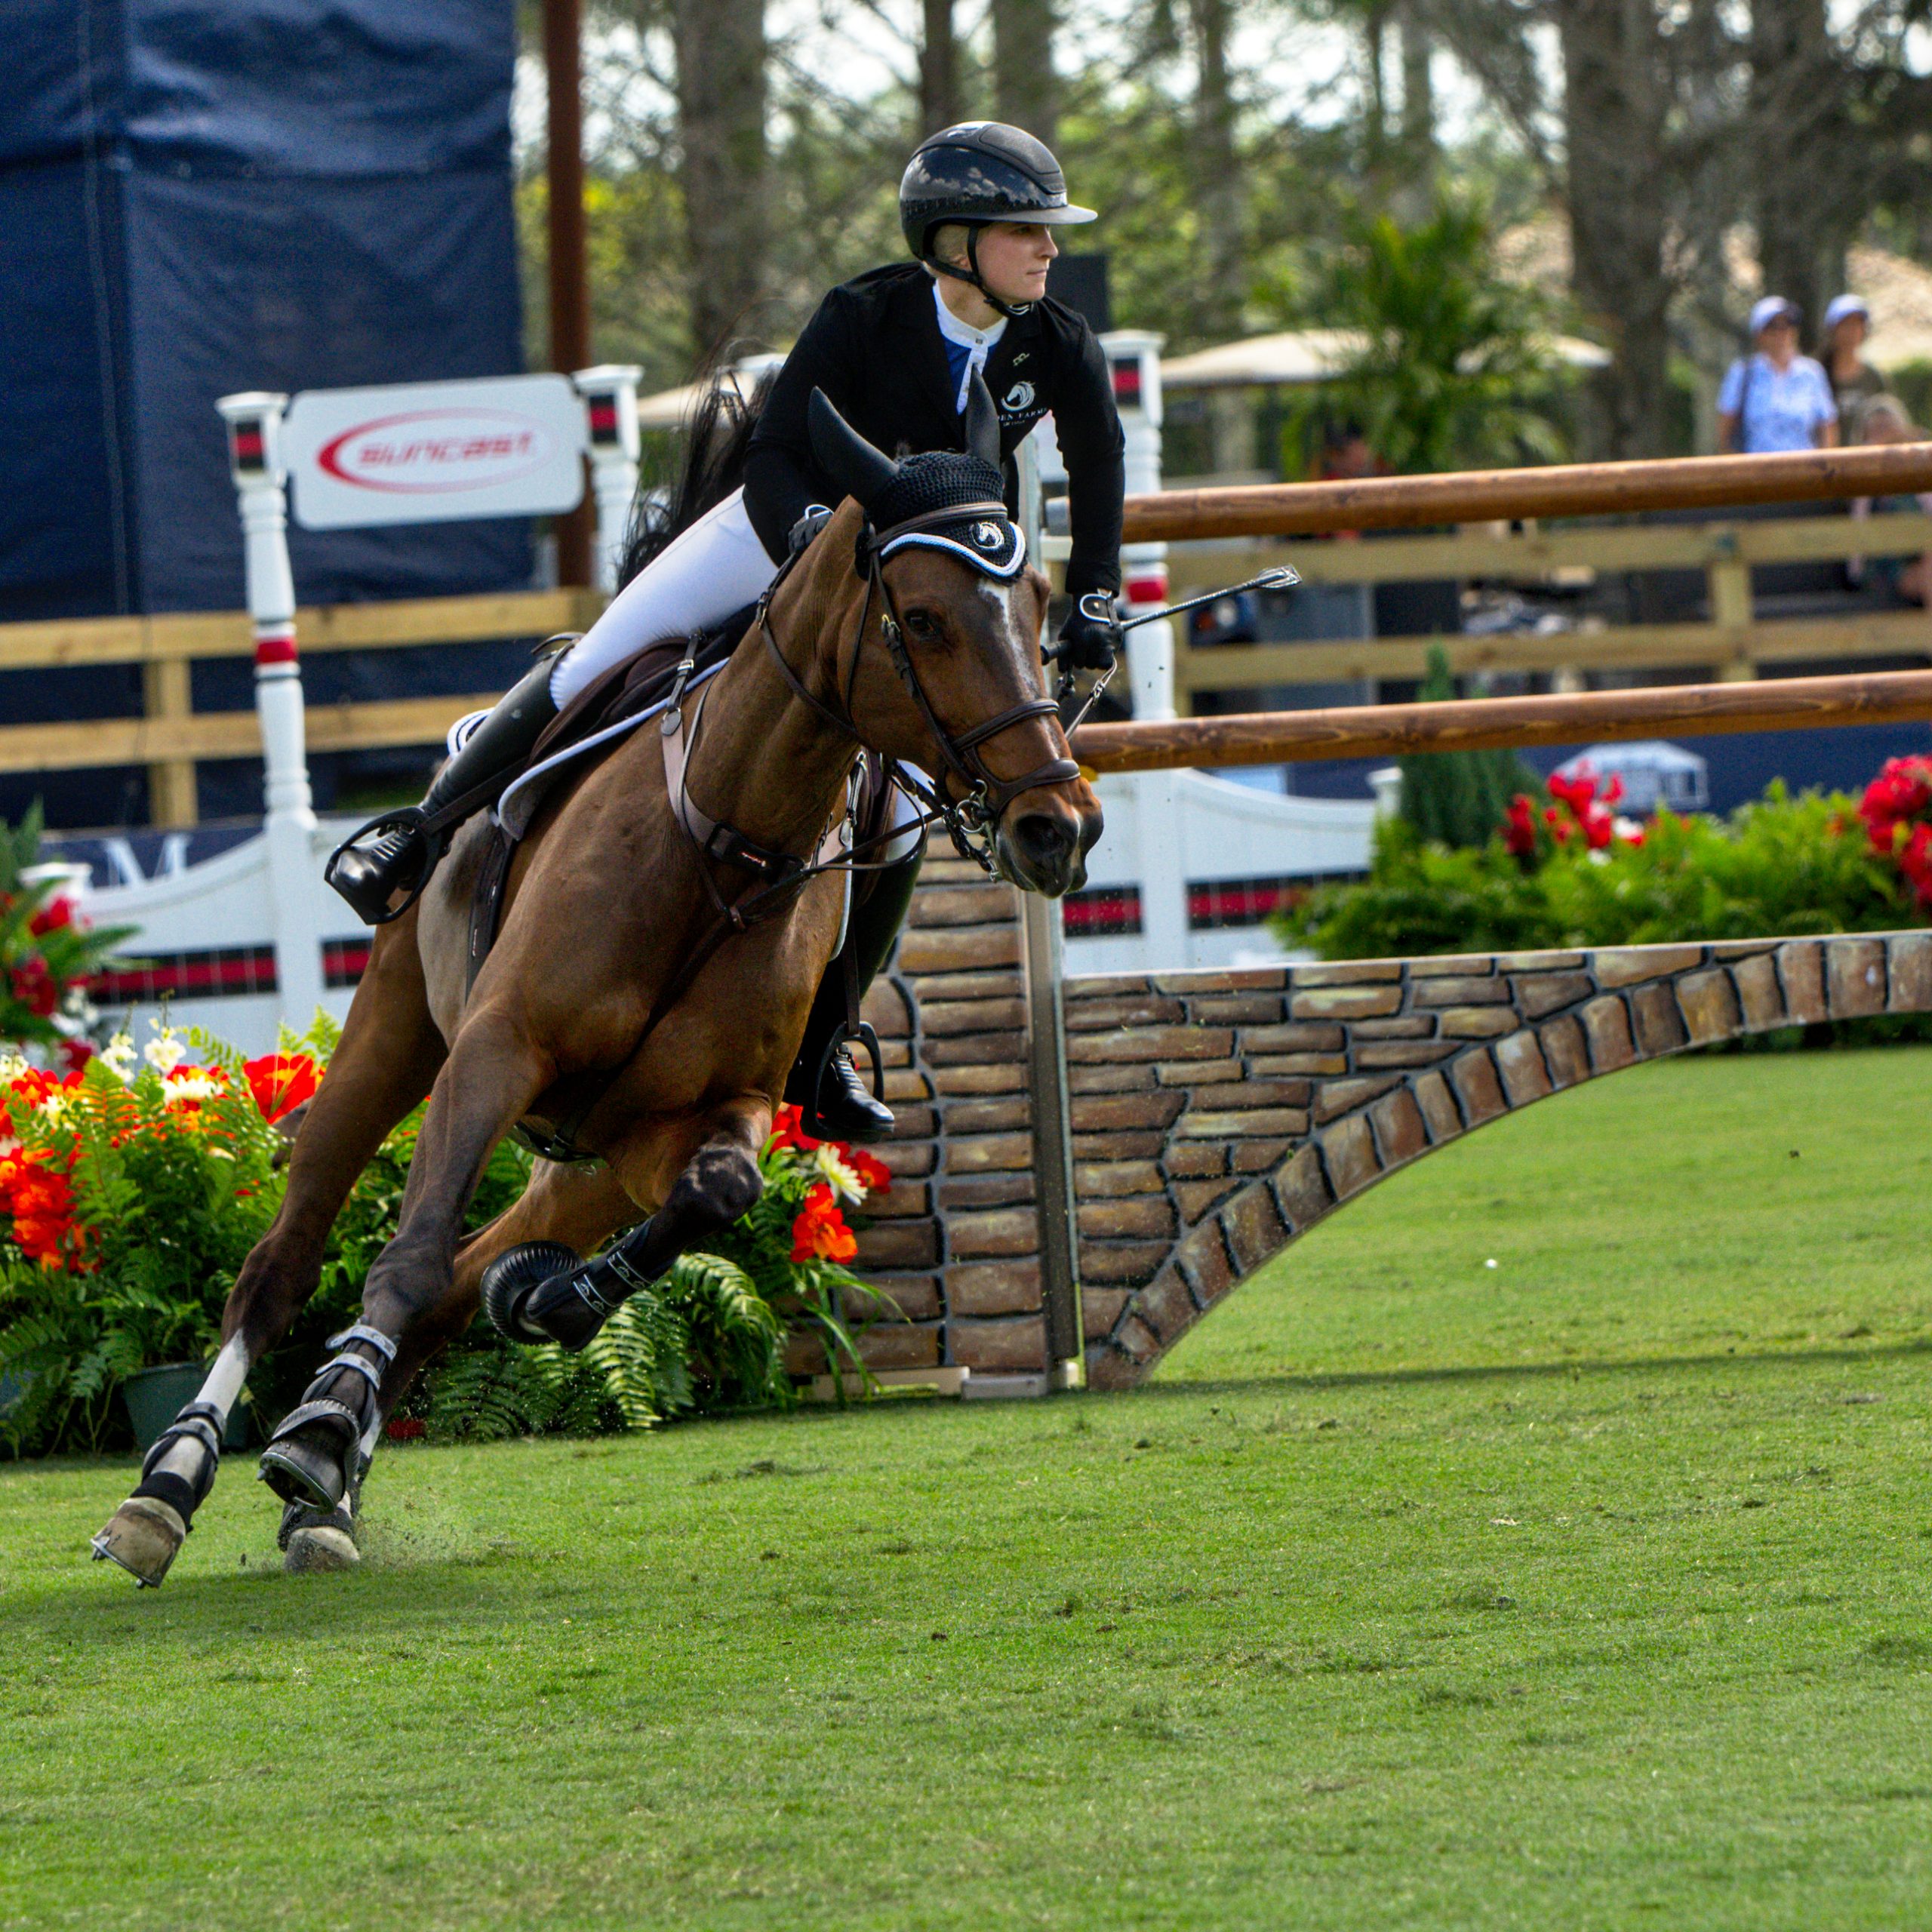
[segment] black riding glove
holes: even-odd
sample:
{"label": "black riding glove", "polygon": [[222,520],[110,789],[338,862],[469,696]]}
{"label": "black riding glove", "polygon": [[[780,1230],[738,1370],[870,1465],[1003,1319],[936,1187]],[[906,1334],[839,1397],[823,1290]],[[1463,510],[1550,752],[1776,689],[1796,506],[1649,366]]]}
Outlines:
{"label": "black riding glove", "polygon": [[795,521],[789,534],[788,548],[790,555],[798,556],[808,546],[823,528],[832,520],[834,512],[822,505],[813,505]]}
{"label": "black riding glove", "polygon": [[1063,666],[1100,672],[1112,669],[1122,635],[1118,625],[1111,616],[1102,619],[1086,614],[1080,607],[1084,600],[1077,601],[1060,630],[1058,657]]}

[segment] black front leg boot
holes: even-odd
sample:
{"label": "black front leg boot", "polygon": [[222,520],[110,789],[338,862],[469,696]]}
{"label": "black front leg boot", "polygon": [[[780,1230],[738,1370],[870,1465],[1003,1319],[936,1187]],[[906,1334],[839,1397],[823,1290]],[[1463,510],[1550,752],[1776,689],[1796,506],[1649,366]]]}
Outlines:
{"label": "black front leg boot", "polygon": [[[331,1339],[329,1346],[341,1351],[325,1365],[306,1391],[301,1403],[284,1419],[260,1457],[260,1476],[285,1503],[305,1504],[326,1515],[334,1511],[359,1486],[366,1459],[365,1439],[373,1443],[383,1375],[395,1358],[395,1342],[380,1331],[360,1322]],[[371,1351],[367,1355],[349,1352],[358,1344]]]}
{"label": "black front leg boot", "polygon": [[[558,713],[549,689],[555,661],[547,657],[530,670],[487,715],[438,773],[420,806],[392,812],[373,820],[331,857],[324,877],[367,924],[380,924],[399,915],[425,887],[460,818],[449,816],[454,808],[465,815],[491,804],[525,763],[543,731]],[[392,908],[398,893],[406,895],[403,906]]]}

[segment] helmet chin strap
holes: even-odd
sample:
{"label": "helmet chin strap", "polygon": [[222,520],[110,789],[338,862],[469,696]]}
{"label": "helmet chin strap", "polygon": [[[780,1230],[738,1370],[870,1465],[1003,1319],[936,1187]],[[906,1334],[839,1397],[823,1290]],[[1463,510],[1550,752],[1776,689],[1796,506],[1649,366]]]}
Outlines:
{"label": "helmet chin strap", "polygon": [[978,263],[977,244],[982,223],[966,223],[968,268],[962,269],[930,253],[925,257],[928,266],[937,272],[964,282],[975,288],[1001,315],[1011,320],[1029,312],[1033,303],[1010,304],[993,292],[986,282]]}

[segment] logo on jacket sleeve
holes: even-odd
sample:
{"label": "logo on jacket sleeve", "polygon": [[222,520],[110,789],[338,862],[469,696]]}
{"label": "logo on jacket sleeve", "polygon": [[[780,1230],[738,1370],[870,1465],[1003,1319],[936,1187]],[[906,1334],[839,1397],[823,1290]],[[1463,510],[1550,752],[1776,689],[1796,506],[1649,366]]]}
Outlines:
{"label": "logo on jacket sleeve", "polygon": [[1000,405],[1002,411],[1009,414],[1017,414],[1028,410],[1034,403],[1035,395],[1035,386],[1029,383],[1022,381],[1014,383],[1002,397]]}

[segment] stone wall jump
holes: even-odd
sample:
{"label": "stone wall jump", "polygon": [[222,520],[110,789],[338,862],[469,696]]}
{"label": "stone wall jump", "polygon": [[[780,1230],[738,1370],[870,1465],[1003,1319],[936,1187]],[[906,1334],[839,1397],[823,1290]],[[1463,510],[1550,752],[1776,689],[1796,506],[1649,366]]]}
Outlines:
{"label": "stone wall jump", "polygon": [[[1921,932],[1067,979],[1064,1006],[1088,1379],[1098,1388],[1130,1386],[1226,1294],[1298,1235],[1383,1176],[1492,1119],[1589,1078],[1689,1048],[1797,1023],[1932,1010],[1932,934]],[[1025,1057],[1027,1023],[1017,894],[955,860],[929,861],[893,971],[873,989],[866,1012],[882,1037],[900,1134],[882,1153],[896,1183],[860,1241],[859,1266],[903,1314],[868,1330],[865,1352],[878,1367],[963,1364],[980,1372],[1040,1372],[1046,1365]]]}

